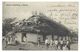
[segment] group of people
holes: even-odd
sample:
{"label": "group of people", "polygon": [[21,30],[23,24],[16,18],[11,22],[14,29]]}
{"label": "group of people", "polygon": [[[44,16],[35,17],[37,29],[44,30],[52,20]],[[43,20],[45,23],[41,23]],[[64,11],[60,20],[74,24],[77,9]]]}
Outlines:
{"label": "group of people", "polygon": [[10,32],[4,37],[3,38],[4,42],[5,40],[5,47],[6,49],[8,45],[15,45],[16,41],[16,35],[15,37],[14,33]]}
{"label": "group of people", "polygon": [[46,37],[45,44],[47,48],[52,47],[53,47],[57,50],[70,50],[70,44],[71,44],[69,40],[62,41],[64,40],[62,39],[60,40],[56,39],[53,41],[54,40],[50,40],[47,38]]}
{"label": "group of people", "polygon": [[[46,48],[52,47],[53,49],[53,47],[57,50],[70,50],[70,48],[71,42],[69,40],[65,40],[61,39],[61,40],[56,39],[54,40],[46,38],[45,40],[45,44]],[[16,41],[16,37],[14,36],[7,35],[6,38],[6,47],[4,48],[6,48],[8,44],[12,44],[9,42],[13,41],[14,43],[14,38]],[[39,37],[38,40],[38,46],[40,46],[41,42]]]}

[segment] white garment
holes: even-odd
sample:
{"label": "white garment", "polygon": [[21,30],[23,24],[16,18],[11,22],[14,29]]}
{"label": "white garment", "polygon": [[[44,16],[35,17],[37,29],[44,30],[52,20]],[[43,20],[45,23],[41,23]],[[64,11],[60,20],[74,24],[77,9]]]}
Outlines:
{"label": "white garment", "polygon": [[60,46],[58,46],[58,50],[60,50]]}
{"label": "white garment", "polygon": [[50,40],[50,44],[52,47],[53,42],[54,41]]}
{"label": "white garment", "polygon": [[24,41],[28,40],[25,38],[27,37],[22,38],[24,39]]}
{"label": "white garment", "polygon": [[51,42],[52,43],[53,43],[52,39]]}
{"label": "white garment", "polygon": [[66,43],[68,46],[69,42],[69,41],[67,41]]}
{"label": "white garment", "polygon": [[69,49],[65,46],[63,46],[63,50],[67,50]]}
{"label": "white garment", "polygon": [[63,41],[60,41],[60,44],[63,44]]}
{"label": "white garment", "polygon": [[58,42],[56,39],[54,42],[57,46]]}
{"label": "white garment", "polygon": [[45,44],[49,43],[49,40],[47,38],[45,41]]}

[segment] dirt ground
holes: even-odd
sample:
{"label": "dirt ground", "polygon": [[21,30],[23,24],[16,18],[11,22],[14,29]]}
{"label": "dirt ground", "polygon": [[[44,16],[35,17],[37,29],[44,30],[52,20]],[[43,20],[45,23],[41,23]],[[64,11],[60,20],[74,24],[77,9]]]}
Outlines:
{"label": "dirt ground", "polygon": [[[9,45],[5,48],[6,45],[4,40],[2,43],[2,50],[56,50],[55,45],[53,45],[53,46],[48,48],[44,45],[42,45],[38,46],[30,43],[26,44],[22,44],[14,45]],[[72,44],[71,44],[70,48],[71,46],[71,50],[78,50],[78,44],[76,43]]]}

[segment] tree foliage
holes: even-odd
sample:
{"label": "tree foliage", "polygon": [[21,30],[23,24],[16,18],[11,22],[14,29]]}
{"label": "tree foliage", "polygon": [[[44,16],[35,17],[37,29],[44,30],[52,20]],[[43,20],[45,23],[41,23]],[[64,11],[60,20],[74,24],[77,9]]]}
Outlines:
{"label": "tree foliage", "polygon": [[3,32],[3,36],[4,36],[10,31],[12,31],[12,27],[15,25],[11,23],[14,22],[16,18],[5,18],[3,21],[2,26],[3,24],[2,28]]}

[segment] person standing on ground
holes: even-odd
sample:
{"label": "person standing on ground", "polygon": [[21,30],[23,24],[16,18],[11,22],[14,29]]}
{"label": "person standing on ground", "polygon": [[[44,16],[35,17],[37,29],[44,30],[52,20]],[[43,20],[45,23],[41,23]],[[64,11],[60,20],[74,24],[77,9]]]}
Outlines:
{"label": "person standing on ground", "polygon": [[53,40],[51,38],[50,43],[51,48],[53,45]]}
{"label": "person standing on ground", "polygon": [[41,41],[40,40],[40,36],[38,39],[38,46],[40,46]]}
{"label": "person standing on ground", "polygon": [[49,48],[49,42],[48,38],[46,38],[45,43],[46,47]]}
{"label": "person standing on ground", "polygon": [[58,42],[58,50],[62,50],[60,48],[60,42]]}
{"label": "person standing on ground", "polygon": [[55,41],[54,39],[55,48],[58,49],[58,43],[60,42],[56,39]]}
{"label": "person standing on ground", "polygon": [[6,35],[5,42],[6,40],[6,45],[5,47],[6,49],[10,41],[10,39],[9,35]]}
{"label": "person standing on ground", "polygon": [[68,40],[67,39],[66,44],[69,51],[70,49],[70,41]]}
{"label": "person standing on ground", "polygon": [[63,39],[61,39],[60,44],[60,49],[63,50],[63,43],[64,45]]}

